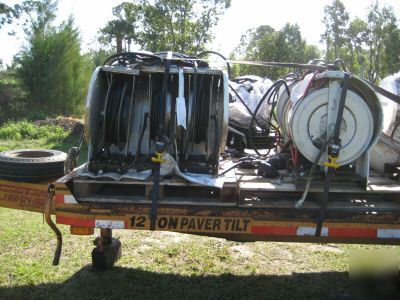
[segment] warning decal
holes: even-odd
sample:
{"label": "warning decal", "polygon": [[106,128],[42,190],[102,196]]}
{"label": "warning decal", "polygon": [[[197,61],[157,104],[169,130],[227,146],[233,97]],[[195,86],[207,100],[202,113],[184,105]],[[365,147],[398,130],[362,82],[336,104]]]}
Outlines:
{"label": "warning decal", "polygon": [[33,211],[40,212],[44,211],[45,204],[47,200],[47,184],[33,184],[21,183],[5,181],[0,181],[0,207],[5,207],[17,209]]}

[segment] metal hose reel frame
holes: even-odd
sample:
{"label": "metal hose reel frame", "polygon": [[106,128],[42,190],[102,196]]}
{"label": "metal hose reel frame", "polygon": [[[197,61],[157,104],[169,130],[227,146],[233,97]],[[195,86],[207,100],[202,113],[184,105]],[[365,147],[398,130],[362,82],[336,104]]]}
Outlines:
{"label": "metal hose reel frame", "polygon": [[[345,161],[342,161],[342,165],[350,163],[369,150],[377,141],[381,131],[383,119],[382,109],[378,98],[372,87],[365,81],[352,75],[349,81],[349,93],[348,97],[350,102],[346,104],[345,116],[351,114],[358,123],[355,125],[362,126],[363,121],[366,125],[370,124],[370,131],[368,138],[361,139],[365,145],[359,146],[353,156]],[[301,123],[308,122],[306,128],[303,126],[302,130],[310,130],[310,123],[311,116],[310,112],[304,117],[301,110],[307,107],[307,101],[315,97],[320,93],[319,97],[326,96],[321,94],[324,89],[328,89],[325,84],[322,88],[312,89],[304,98],[293,104],[284,91],[281,93],[277,108],[278,121],[285,134],[285,139],[292,139],[297,144],[299,150],[308,160],[313,161],[316,156],[314,152],[319,152],[315,145],[308,149],[301,143],[307,143],[311,145],[310,141],[303,141],[305,136],[309,137],[309,132],[306,133],[302,132],[302,138],[299,138],[299,126],[298,122],[302,117],[307,118],[307,122],[303,119]],[[315,80],[342,80],[344,76],[344,72],[336,71],[326,71],[315,76]],[[365,135],[366,133],[361,131],[368,129],[359,127],[358,132]],[[292,89],[298,81],[294,81],[288,86]],[[319,164],[324,162],[322,157]],[[323,105],[328,105],[325,100]]]}

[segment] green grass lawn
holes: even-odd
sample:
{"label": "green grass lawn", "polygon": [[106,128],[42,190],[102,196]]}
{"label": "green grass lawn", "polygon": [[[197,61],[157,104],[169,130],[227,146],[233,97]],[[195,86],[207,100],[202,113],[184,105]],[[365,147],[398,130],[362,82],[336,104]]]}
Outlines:
{"label": "green grass lawn", "polygon": [[[69,227],[60,225],[64,238],[63,250],[59,266],[51,266],[56,243],[54,234],[45,223],[41,214],[13,210],[0,208],[0,299],[214,299],[348,299],[349,281],[348,276],[350,251],[360,249],[394,249],[398,251],[400,247],[332,244],[284,243],[267,242],[245,243],[232,242],[221,239],[195,236],[168,232],[154,232],[114,230],[114,236],[121,240],[123,255],[113,270],[99,273],[93,272],[90,267],[94,236],[84,237],[69,235]],[[0,149],[42,147],[65,150],[76,143],[78,138],[67,134],[57,139],[46,137],[22,140],[14,139],[0,140]]]}
{"label": "green grass lawn", "polygon": [[54,234],[43,221],[42,215],[33,213],[0,208],[0,299],[7,299],[159,299],[288,299],[345,299],[349,285],[348,274],[349,254],[352,249],[376,249],[399,248],[388,246],[363,246],[359,245],[280,243],[270,242],[240,243],[214,238],[200,237],[168,232],[151,232],[115,230],[113,235],[121,240],[123,256],[112,271],[96,273],[90,269],[92,243],[93,237],[70,236],[67,226],[60,226],[64,236],[63,251],[59,266],[52,266],[52,258],[56,243]]}

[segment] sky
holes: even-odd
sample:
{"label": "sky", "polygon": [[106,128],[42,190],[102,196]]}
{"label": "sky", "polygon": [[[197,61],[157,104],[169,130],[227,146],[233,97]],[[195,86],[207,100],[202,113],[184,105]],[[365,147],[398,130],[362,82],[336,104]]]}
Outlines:
{"label": "sky", "polygon": [[[279,1],[263,0],[232,0],[230,7],[221,18],[219,23],[214,30],[215,39],[209,46],[209,50],[218,51],[227,56],[239,44],[240,38],[248,29],[257,27],[261,25],[269,25],[279,30],[286,22],[299,24],[302,35],[308,43],[316,45],[321,48],[320,36],[324,29],[322,22],[324,7],[332,2],[332,0],[283,0]],[[108,20],[112,19],[112,8],[124,0],[59,0],[58,10],[56,23],[60,23],[70,15],[74,16],[76,25],[80,28],[81,34],[83,51],[98,48],[96,37],[98,30],[104,26]],[[15,28],[8,26],[0,31],[0,58],[4,63],[9,64],[14,56],[23,46],[25,38],[21,31],[15,36],[8,36],[7,32]],[[351,18],[356,17],[365,18],[370,0],[342,0]],[[400,0],[380,0],[379,4],[392,6],[398,19],[400,19]],[[9,5],[21,2],[16,0],[1,1]]]}

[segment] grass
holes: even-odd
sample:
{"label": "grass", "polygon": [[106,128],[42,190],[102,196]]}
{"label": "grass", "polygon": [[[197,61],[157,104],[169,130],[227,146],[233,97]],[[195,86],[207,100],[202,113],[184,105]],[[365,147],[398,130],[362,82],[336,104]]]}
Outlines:
{"label": "grass", "polygon": [[15,140],[19,141],[26,140],[35,140],[45,138],[56,141],[60,141],[68,136],[68,132],[64,131],[62,127],[58,126],[50,125],[37,126],[33,123],[28,121],[21,121],[19,122],[8,122],[0,127],[0,139],[7,140]]}
{"label": "grass", "polygon": [[[34,148],[51,149],[67,152],[70,148],[78,145],[79,136],[73,135],[68,131],[64,131],[62,127],[53,125],[49,125],[35,126],[32,122],[26,121],[20,121],[18,122],[8,122],[0,126],[0,152],[13,149],[30,149]],[[79,158],[79,164],[81,164],[87,160],[87,148],[86,144],[83,144],[81,150],[81,154]]]}
{"label": "grass", "polygon": [[[153,232],[114,230],[114,236],[121,240],[123,255],[113,270],[100,273],[93,272],[90,267],[93,236],[89,237],[73,236],[69,234],[67,226],[60,226],[64,237],[63,251],[59,267],[51,265],[56,242],[54,234],[43,221],[42,215],[33,213],[0,208],[0,299],[182,299],[348,299],[350,281],[348,275],[350,253],[355,250],[364,249],[393,249],[398,251],[399,247],[387,246],[293,243],[258,242],[254,243],[241,243],[212,238],[167,232]],[[0,147],[6,148],[29,147],[44,147],[64,150],[76,144],[78,138],[67,134],[58,142],[45,137],[21,140],[16,139],[0,140]]]}
{"label": "grass", "polygon": [[195,299],[328,299],[342,299],[348,292],[349,283],[348,276],[349,252],[358,249],[378,249],[399,248],[388,246],[371,246],[332,244],[309,244],[260,242],[243,244],[215,238],[200,237],[168,232],[114,231],[114,235],[121,240],[123,255],[113,270],[101,273],[94,273],[90,267],[90,254],[93,247],[91,242],[93,237],[70,236],[67,226],[60,226],[64,236],[64,246],[60,265],[56,267],[51,265],[53,252],[55,248],[55,237],[43,220],[41,214],[4,209],[0,209],[0,299],[126,299],[174,298]]}

